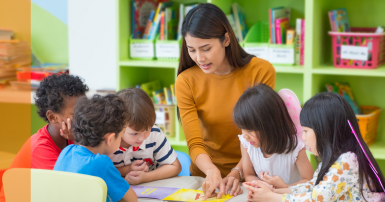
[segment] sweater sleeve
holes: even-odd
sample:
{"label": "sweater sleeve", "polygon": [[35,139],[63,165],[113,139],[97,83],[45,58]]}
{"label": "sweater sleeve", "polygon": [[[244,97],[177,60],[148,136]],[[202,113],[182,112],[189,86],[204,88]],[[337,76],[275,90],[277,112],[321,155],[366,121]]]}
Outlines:
{"label": "sweater sleeve", "polygon": [[181,75],[179,75],[176,81],[175,87],[175,91],[181,120],[185,135],[189,150],[189,152],[192,162],[195,164],[196,157],[200,154],[206,154],[210,156],[205,149],[198,116],[196,104],[193,95],[191,87],[185,78]]}
{"label": "sweater sleeve", "polygon": [[269,86],[274,89],[275,87],[276,74],[275,69],[273,66],[273,65],[266,61],[265,61],[261,63],[263,64],[257,64],[263,66],[257,74],[258,75],[256,79],[258,79],[253,83],[255,84],[259,83],[263,83]]}

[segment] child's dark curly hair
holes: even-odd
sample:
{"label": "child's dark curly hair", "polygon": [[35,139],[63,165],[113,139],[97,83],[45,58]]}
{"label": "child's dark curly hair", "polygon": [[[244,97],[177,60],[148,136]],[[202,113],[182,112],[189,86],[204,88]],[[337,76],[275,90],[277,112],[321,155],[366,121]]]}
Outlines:
{"label": "child's dark curly hair", "polygon": [[77,76],[70,75],[66,74],[56,75],[57,74],[46,77],[41,83],[37,90],[35,100],[35,104],[37,107],[39,116],[43,118],[44,120],[48,122],[48,118],[46,117],[46,113],[49,109],[55,113],[60,113],[63,108],[64,108],[65,104],[65,97],[80,96],[84,95],[89,90],[86,84],[84,84],[82,80]]}
{"label": "child's dark curly hair", "polygon": [[108,133],[115,133],[115,137],[127,126],[128,122],[128,115],[127,108],[124,101],[121,98],[114,94],[110,94],[105,96],[95,95],[90,99],[84,96],[79,98],[75,106],[75,112],[71,126],[73,135],[75,139],[80,145],[93,147],[97,146],[104,140],[104,136]]}

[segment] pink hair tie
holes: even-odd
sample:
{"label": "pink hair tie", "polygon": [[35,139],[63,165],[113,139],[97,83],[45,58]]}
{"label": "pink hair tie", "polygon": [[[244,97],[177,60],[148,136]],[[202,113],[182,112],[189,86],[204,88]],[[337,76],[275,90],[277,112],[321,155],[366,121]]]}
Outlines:
{"label": "pink hair tie", "polygon": [[378,173],[373,164],[369,158],[362,145],[358,138],[358,137],[349,120],[347,120],[349,125],[352,130],[352,132],[355,136],[355,137],[357,140],[368,161],[369,161],[369,164],[372,170],[376,176],[384,192],[385,192],[384,186],[383,186],[381,181],[378,175]]}

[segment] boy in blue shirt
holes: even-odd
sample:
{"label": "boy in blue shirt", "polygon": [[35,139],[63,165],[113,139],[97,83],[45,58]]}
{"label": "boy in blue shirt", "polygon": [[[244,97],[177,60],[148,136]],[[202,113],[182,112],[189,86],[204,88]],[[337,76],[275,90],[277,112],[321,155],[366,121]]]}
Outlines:
{"label": "boy in blue shirt", "polygon": [[108,95],[104,97],[96,95],[89,99],[86,96],[79,98],[75,106],[75,112],[71,126],[73,135],[76,142],[80,145],[69,145],[62,151],[55,165],[54,170],[70,172],[83,174],[100,177],[104,180],[107,186],[107,202],[123,201],[136,202],[137,198],[136,194],[127,182],[121,176],[108,156],[114,153],[120,145],[121,139],[127,126],[128,120],[127,108],[123,100],[116,95]]}

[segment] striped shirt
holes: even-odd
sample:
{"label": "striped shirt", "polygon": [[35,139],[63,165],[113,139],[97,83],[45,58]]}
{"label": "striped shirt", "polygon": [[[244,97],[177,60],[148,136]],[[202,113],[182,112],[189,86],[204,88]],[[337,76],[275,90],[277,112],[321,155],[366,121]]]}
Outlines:
{"label": "striped shirt", "polygon": [[150,135],[143,142],[139,147],[135,147],[131,146],[128,148],[119,147],[119,149],[113,154],[109,156],[113,162],[116,167],[120,167],[132,164],[136,160],[143,160],[148,163],[149,171],[154,170],[160,166],[167,164],[171,164],[175,161],[177,157],[176,153],[171,146],[163,133],[158,127],[154,125],[151,130]]}

